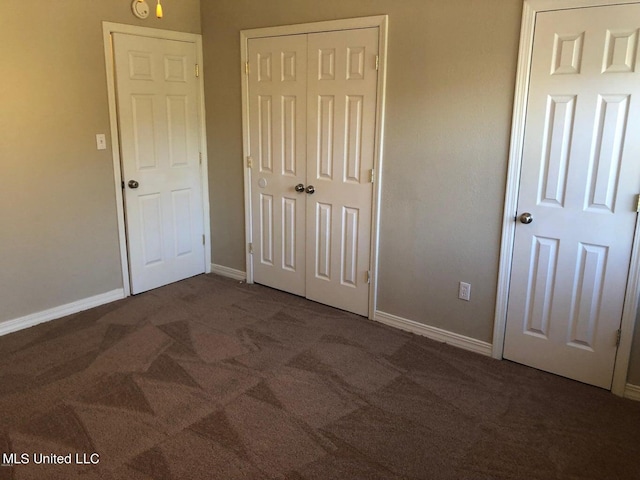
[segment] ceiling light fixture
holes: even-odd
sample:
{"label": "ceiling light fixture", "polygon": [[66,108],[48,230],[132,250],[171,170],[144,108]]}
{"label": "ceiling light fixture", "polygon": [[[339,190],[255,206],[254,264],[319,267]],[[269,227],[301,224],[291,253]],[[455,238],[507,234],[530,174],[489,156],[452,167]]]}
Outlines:
{"label": "ceiling light fixture", "polygon": [[[145,0],[132,0],[132,10],[135,16],[141,19],[145,19],[149,16],[150,10],[149,6]],[[159,20],[163,18],[163,11],[161,3],[161,0],[157,0],[156,12],[156,16]]]}
{"label": "ceiling light fixture", "polygon": [[146,19],[149,14],[149,7],[145,0],[133,0],[132,5],[132,11],[135,16],[141,19]]}

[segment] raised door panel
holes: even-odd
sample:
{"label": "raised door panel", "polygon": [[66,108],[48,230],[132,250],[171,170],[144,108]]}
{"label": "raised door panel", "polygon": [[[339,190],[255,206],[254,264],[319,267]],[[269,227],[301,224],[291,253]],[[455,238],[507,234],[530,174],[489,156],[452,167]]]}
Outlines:
{"label": "raised door panel", "polygon": [[189,148],[189,130],[194,127],[189,124],[189,98],[185,95],[168,95],[166,99],[167,125],[167,138],[169,150],[169,163],[171,167],[188,166],[190,153]]}
{"label": "raised door panel", "polygon": [[165,261],[165,250],[164,246],[166,239],[164,233],[162,217],[163,213],[161,194],[156,193],[141,195],[137,197],[140,215],[140,232],[142,256],[141,262],[144,267],[147,267],[161,263]]}

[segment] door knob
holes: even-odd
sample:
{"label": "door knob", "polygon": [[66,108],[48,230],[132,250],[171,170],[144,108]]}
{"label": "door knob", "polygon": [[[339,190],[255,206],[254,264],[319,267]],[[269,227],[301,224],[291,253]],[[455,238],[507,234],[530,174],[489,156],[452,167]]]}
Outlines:
{"label": "door knob", "polygon": [[305,191],[305,188],[303,184],[301,183],[294,187],[296,192],[301,193]]}
{"label": "door knob", "polygon": [[524,224],[528,224],[532,223],[533,219],[532,215],[530,213],[526,212],[522,214],[521,214],[519,218],[520,222]]}
{"label": "door knob", "polygon": [[315,187],[313,185],[309,185],[308,187],[307,185],[306,192],[307,194],[311,194],[315,193]]}
{"label": "door knob", "polygon": [[128,186],[133,189],[135,189],[139,187],[139,183],[138,182],[134,180],[130,180],[128,183]]}

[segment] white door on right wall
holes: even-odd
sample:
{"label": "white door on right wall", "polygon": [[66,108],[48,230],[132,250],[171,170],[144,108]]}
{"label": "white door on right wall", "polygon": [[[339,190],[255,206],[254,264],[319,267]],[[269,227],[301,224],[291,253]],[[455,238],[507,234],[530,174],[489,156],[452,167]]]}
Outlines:
{"label": "white door on right wall", "polygon": [[637,195],[640,191],[640,80],[638,50],[640,27],[640,5],[634,4],[544,12],[537,14],[529,87],[514,249],[504,350],[505,358],[586,383],[609,389],[611,385],[636,220]]}

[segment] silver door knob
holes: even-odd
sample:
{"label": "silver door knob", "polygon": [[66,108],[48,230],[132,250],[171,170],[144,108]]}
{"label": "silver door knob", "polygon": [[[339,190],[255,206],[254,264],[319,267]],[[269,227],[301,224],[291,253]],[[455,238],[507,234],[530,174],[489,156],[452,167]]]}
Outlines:
{"label": "silver door knob", "polygon": [[307,185],[306,192],[307,194],[311,194],[315,193],[315,187],[313,185],[309,185],[308,187]]}
{"label": "silver door knob", "polygon": [[296,192],[301,193],[305,191],[305,188],[303,184],[301,183],[294,187]]}
{"label": "silver door knob", "polygon": [[133,189],[135,189],[139,187],[139,183],[138,182],[134,180],[130,180],[128,183],[128,186]]}
{"label": "silver door knob", "polygon": [[532,223],[533,219],[532,215],[530,213],[526,212],[522,214],[521,214],[519,218],[520,222],[524,224],[528,224]]}

